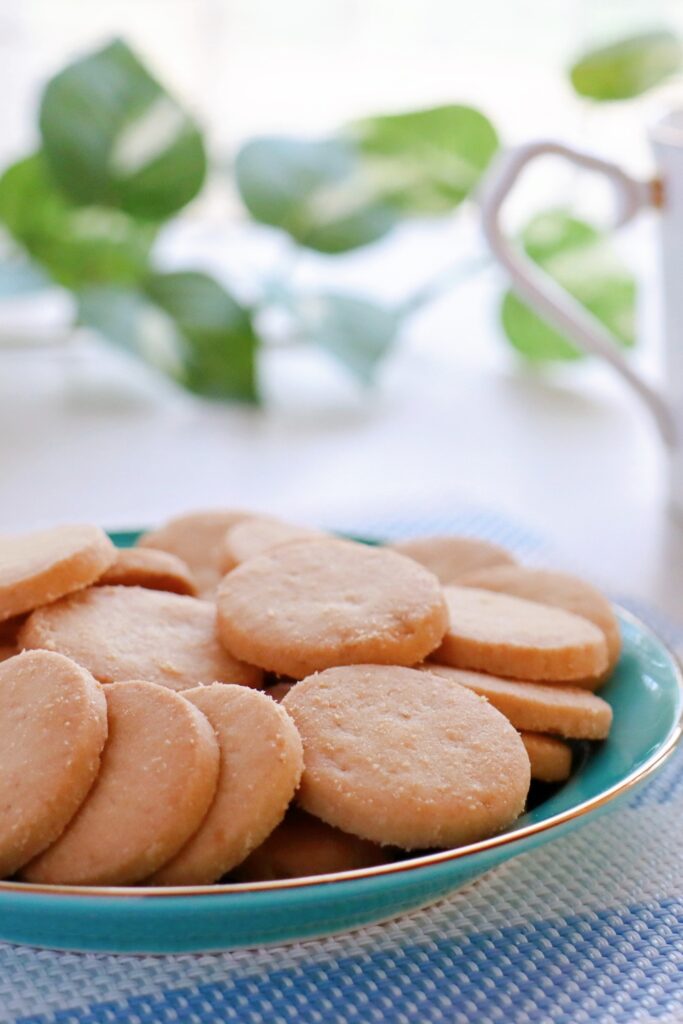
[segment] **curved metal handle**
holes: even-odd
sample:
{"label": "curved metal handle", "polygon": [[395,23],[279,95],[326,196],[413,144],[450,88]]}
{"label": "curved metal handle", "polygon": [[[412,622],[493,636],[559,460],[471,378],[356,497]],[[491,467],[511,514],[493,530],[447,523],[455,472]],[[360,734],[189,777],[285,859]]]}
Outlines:
{"label": "curved metal handle", "polygon": [[654,417],[665,444],[674,448],[677,438],[676,424],[671,408],[662,395],[638,375],[628,362],[611,333],[589,312],[526,255],[523,250],[505,235],[501,222],[502,207],[524,168],[537,157],[544,155],[556,155],[607,178],[614,187],[618,205],[617,226],[626,223],[641,209],[653,202],[653,184],[634,179],[615,164],[552,141],[539,141],[510,150],[499,159],[485,182],[480,196],[484,234],[493,253],[509,273],[515,291],[555,327],[567,335],[586,353],[599,356],[608,362],[643,400]]}

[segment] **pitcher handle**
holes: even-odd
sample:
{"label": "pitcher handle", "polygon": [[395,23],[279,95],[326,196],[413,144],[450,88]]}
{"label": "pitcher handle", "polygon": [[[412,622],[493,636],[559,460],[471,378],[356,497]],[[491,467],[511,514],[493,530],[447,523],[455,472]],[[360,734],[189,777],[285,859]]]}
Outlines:
{"label": "pitcher handle", "polygon": [[619,226],[632,219],[638,211],[656,201],[658,183],[639,181],[612,163],[553,141],[538,141],[512,149],[500,157],[485,182],[480,196],[481,202],[483,231],[492,252],[509,273],[514,290],[557,329],[568,336],[585,353],[599,356],[607,361],[642,399],[649,409],[667,446],[674,447],[677,433],[673,413],[664,397],[632,368],[611,332],[525,254],[521,248],[507,237],[501,224],[501,212],[506,199],[526,166],[540,155],[556,155],[605,177],[615,189],[618,213],[615,226]]}

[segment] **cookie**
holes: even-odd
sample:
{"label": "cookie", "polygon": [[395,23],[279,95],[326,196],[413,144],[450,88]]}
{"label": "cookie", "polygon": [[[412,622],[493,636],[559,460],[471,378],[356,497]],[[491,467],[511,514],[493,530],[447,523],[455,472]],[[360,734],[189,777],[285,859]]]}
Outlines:
{"label": "cookie", "polygon": [[607,673],[611,674],[619,659],[621,648],[621,637],[619,623],[609,600],[595,588],[583,580],[568,574],[555,571],[517,566],[496,566],[469,574],[460,581],[460,586],[472,586],[482,589],[505,593],[540,603],[558,607],[589,620],[603,632],[607,645],[608,660]]}
{"label": "cookie", "polygon": [[394,845],[407,849],[455,846],[485,838],[508,827],[523,810],[530,780],[529,760],[519,735],[502,714],[476,694],[428,672],[392,666],[364,665],[330,669],[303,680],[290,691],[282,705],[292,716],[303,741],[305,766],[297,800],[302,808],[341,830],[384,845]]}
{"label": "cookie", "polygon": [[282,822],[271,834],[232,874],[236,880],[246,882],[266,881],[329,874],[371,867],[386,863],[392,859],[390,849],[346,833],[297,809],[291,809]]}
{"label": "cookie", "polygon": [[423,667],[428,672],[465,687],[484,697],[508,719],[519,730],[554,734],[571,739],[599,740],[606,738],[610,729],[612,718],[612,707],[600,697],[581,688],[517,681],[476,672],[460,670],[430,663]]}
{"label": "cookie", "polygon": [[6,620],[91,585],[116,559],[116,549],[105,533],[97,527],[72,525],[59,527],[18,536],[0,538],[0,620]]}
{"label": "cookie", "polygon": [[266,691],[267,695],[277,702],[280,703],[295,684],[292,682],[288,682],[280,681],[268,687]]}
{"label": "cookie", "polygon": [[284,710],[265,695],[246,688],[217,684],[184,692],[183,697],[191,702],[206,716],[218,738],[220,750],[220,769],[214,802],[199,829],[177,855],[148,880],[151,885],[197,885],[215,882],[247,857],[272,831],[281,821],[298,785],[303,767],[302,743],[293,722]]}
{"label": "cookie", "polygon": [[136,587],[95,587],[63,599],[32,614],[22,628],[19,641],[24,648],[43,648],[64,653],[91,671],[104,684],[140,678],[178,691],[215,681],[259,687],[262,675],[259,670],[237,661],[223,649],[216,636],[214,605],[194,598]]}
{"label": "cookie", "polygon": [[392,549],[413,559],[424,566],[436,575],[443,584],[450,584],[458,581],[462,575],[484,567],[515,564],[515,560],[511,553],[498,545],[478,538],[450,535],[443,535],[403,540],[392,544]]}
{"label": "cookie", "polygon": [[0,665],[0,774],[2,795],[0,799],[0,878],[8,877],[50,845],[64,830],[86,797],[98,773],[100,757],[107,735],[107,712],[103,689],[88,672],[62,655],[41,651],[22,653]]}
{"label": "cookie", "polygon": [[188,596],[197,596],[197,587],[187,567],[178,557],[167,552],[150,548],[131,548],[119,550],[114,563],[97,581],[98,585],[140,586],[144,588],[175,593]]}
{"label": "cookie", "polygon": [[522,732],[521,737],[530,761],[532,779],[550,783],[558,783],[566,780],[571,773],[572,757],[571,747],[564,741],[555,737],[539,733],[529,732]]}
{"label": "cookie", "polygon": [[180,558],[188,567],[202,596],[212,596],[222,575],[219,565],[221,546],[227,530],[253,514],[240,510],[208,510],[193,512],[173,518],[160,528],[146,533],[137,542],[137,546],[163,550]]}
{"label": "cookie", "polygon": [[227,531],[222,543],[219,562],[222,573],[228,573],[238,565],[250,559],[291,541],[325,537],[322,532],[268,517],[259,517],[255,516],[238,524]]}
{"label": "cookie", "polygon": [[390,550],[334,539],[291,542],[242,564],[223,579],[217,594],[219,636],[228,651],[238,658],[283,675],[301,678],[316,670],[338,665],[369,663],[411,665],[420,661],[440,643],[448,623],[447,609],[438,580],[423,567]]}
{"label": "cookie", "polygon": [[199,827],[213,799],[218,773],[219,753],[217,740],[209,723],[193,704],[172,691],[146,682],[115,683],[105,689],[109,722],[109,737],[103,752],[100,771],[94,786],[69,826],[53,845],[24,868],[21,876],[27,881],[45,884],[103,885],[129,885],[144,879],[173,856]]}
{"label": "cookie", "polygon": [[471,669],[519,679],[567,682],[600,677],[606,670],[608,662],[606,641],[601,630],[585,619],[564,610],[504,594],[476,588],[452,586],[444,588],[450,616],[449,628],[433,660],[459,668]]}

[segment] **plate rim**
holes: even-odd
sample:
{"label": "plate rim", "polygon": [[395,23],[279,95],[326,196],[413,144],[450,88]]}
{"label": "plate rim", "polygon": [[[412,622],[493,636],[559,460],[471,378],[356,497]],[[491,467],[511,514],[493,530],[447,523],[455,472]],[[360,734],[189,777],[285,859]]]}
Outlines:
{"label": "plate rim", "polygon": [[613,601],[618,617],[651,637],[667,654],[677,686],[677,717],[655,751],[637,768],[603,791],[574,806],[558,812],[543,820],[459,847],[438,851],[381,865],[319,875],[257,882],[216,883],[209,885],[181,886],[97,886],[53,885],[13,881],[0,881],[0,897],[4,894],[35,896],[120,899],[163,900],[182,897],[201,897],[279,892],[345,883],[402,874],[449,863],[523,842],[583,817],[605,806],[635,787],[659,769],[672,754],[683,737],[683,665],[672,647],[653,629],[638,616]]}

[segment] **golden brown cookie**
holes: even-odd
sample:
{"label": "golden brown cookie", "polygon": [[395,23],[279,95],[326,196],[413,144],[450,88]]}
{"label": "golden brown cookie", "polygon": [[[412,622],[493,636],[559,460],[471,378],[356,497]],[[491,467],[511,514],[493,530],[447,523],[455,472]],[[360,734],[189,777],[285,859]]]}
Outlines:
{"label": "golden brown cookie", "polygon": [[470,573],[460,581],[460,586],[470,586],[508,594],[566,610],[589,620],[603,632],[607,643],[608,659],[607,674],[611,673],[619,659],[621,648],[621,638],[618,620],[608,599],[593,586],[581,579],[562,572],[518,566],[497,566]]}
{"label": "golden brown cookie", "polygon": [[46,884],[101,885],[131,885],[145,878],[172,857],[199,827],[213,799],[218,772],[219,754],[217,740],[206,718],[189,701],[167,689],[145,682],[115,683],[105,689],[110,729],[97,780],[75,817],[56,843],[22,870],[24,880]]}
{"label": "golden brown cookie", "polygon": [[606,701],[587,690],[575,687],[520,681],[428,663],[424,666],[425,670],[467,688],[484,697],[508,719],[519,730],[554,734],[571,739],[599,740],[607,737],[612,722],[612,708]]}
{"label": "golden brown cookie", "polygon": [[449,610],[450,625],[441,645],[432,660],[459,668],[472,669],[519,679],[565,682],[600,677],[607,669],[607,645],[602,631],[585,619],[564,610],[500,593],[476,588],[452,586],[444,589]]}
{"label": "golden brown cookie", "polygon": [[370,663],[414,665],[438,645],[447,627],[447,610],[438,580],[423,567],[392,551],[335,539],[292,542],[242,564],[223,579],[217,595],[219,636],[232,655],[280,674],[300,678],[316,670],[343,664]]}
{"label": "golden brown cookie", "polygon": [[215,882],[242,861],[264,840],[281,821],[298,785],[303,767],[302,743],[292,720],[284,710],[265,695],[246,688],[216,684],[183,692],[183,697],[194,704],[206,717],[216,733],[220,749],[220,768],[214,801],[199,829],[176,855],[148,880],[151,885],[200,885]]}
{"label": "golden brown cookie", "polygon": [[222,575],[219,565],[221,546],[227,530],[254,514],[246,511],[229,509],[191,512],[174,518],[161,527],[143,535],[137,543],[140,547],[160,549],[179,557],[189,568],[202,596],[212,596]]}
{"label": "golden brown cookie", "polygon": [[95,526],[79,525],[57,527],[18,536],[0,538],[0,620],[6,620],[91,585],[116,559],[116,549],[105,533]]}
{"label": "golden brown cookie", "polygon": [[37,610],[29,618],[20,632],[20,645],[26,648],[41,648],[60,651],[90,670],[100,682],[108,683],[138,679],[181,690],[216,681],[259,687],[262,675],[260,670],[237,661],[224,650],[216,637],[214,604],[194,598],[136,587],[94,587]]}
{"label": "golden brown cookie", "polygon": [[522,732],[521,737],[530,760],[532,779],[552,783],[564,782],[571,774],[572,756],[571,747],[564,741],[556,737],[534,732]]}
{"label": "golden brown cookie", "polygon": [[365,665],[330,669],[299,682],[284,699],[283,706],[292,716],[303,741],[305,766],[297,801],[304,809],[339,829],[384,845],[389,844],[404,848],[449,847],[482,839],[506,828],[523,810],[530,780],[529,760],[518,733],[498,711],[476,695],[428,672],[392,666]]}
{"label": "golden brown cookie", "polygon": [[197,587],[188,568],[178,557],[167,552],[150,548],[131,548],[118,550],[114,564],[96,581],[98,585],[138,586],[143,588],[170,592],[188,596],[197,596]]}
{"label": "golden brown cookie", "polygon": [[392,544],[393,549],[417,561],[436,575],[443,584],[450,584],[458,581],[462,575],[484,567],[512,564],[516,561],[510,552],[496,544],[477,538],[453,535],[442,535],[403,540]]}
{"label": "golden brown cookie", "polygon": [[42,651],[23,653],[0,665],[0,878],[8,877],[52,843],[66,827],[87,795],[98,773],[100,757],[107,735],[107,713],[103,689],[87,671],[61,655]]}
{"label": "golden brown cookie", "polygon": [[390,849],[346,833],[297,809],[291,809],[282,822],[271,834],[232,874],[236,880],[246,882],[266,881],[335,873],[380,865],[394,859]]}
{"label": "golden brown cookie", "polygon": [[322,532],[269,517],[259,517],[255,516],[237,524],[227,531],[222,543],[219,564],[223,573],[228,573],[238,565],[252,558],[265,553],[292,541],[326,537]]}

